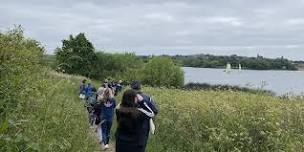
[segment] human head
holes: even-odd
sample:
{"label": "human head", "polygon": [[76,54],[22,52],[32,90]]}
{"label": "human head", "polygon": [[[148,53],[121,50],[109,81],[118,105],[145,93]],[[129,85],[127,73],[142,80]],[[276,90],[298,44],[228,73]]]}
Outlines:
{"label": "human head", "polygon": [[138,91],[141,90],[141,85],[140,81],[136,80],[135,80],[133,81],[132,81],[130,85],[131,89]]}
{"label": "human head", "polygon": [[102,91],[104,92],[102,93],[100,101],[103,102],[107,101],[109,99],[113,96],[112,90],[110,88],[106,88]]}
{"label": "human head", "polygon": [[95,87],[92,87],[92,92],[96,92],[97,91]]}
{"label": "human head", "polygon": [[86,83],[86,79],[84,79],[83,78],[82,83]]}
{"label": "human head", "polygon": [[137,103],[136,104],[137,100],[136,102],[137,98],[137,92],[131,89],[127,90],[126,90],[123,95],[122,98],[121,106],[126,107],[136,107]]}

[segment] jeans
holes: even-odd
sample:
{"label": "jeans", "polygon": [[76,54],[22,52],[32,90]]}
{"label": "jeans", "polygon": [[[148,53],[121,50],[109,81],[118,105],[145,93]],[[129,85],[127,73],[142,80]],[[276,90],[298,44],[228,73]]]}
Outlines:
{"label": "jeans", "polygon": [[99,126],[98,124],[97,133],[99,140],[100,144],[103,140],[102,139],[102,129],[100,125]]}
{"label": "jeans", "polygon": [[105,120],[101,125],[102,131],[102,140],[105,145],[108,144],[109,144],[110,134],[112,123],[112,121]]}

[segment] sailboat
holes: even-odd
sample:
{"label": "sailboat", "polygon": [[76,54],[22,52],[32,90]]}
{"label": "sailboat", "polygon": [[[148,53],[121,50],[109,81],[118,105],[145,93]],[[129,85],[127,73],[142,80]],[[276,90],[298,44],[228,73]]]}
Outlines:
{"label": "sailboat", "polygon": [[239,66],[239,70],[242,70],[242,67],[240,63]]}
{"label": "sailboat", "polygon": [[226,69],[224,71],[228,73],[230,73],[231,69],[231,64],[229,63],[226,64]]}

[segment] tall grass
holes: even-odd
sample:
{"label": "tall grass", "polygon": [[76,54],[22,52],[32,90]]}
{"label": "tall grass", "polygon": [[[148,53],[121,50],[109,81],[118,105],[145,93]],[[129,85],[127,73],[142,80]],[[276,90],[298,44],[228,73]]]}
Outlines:
{"label": "tall grass", "polygon": [[23,37],[23,32],[20,27],[3,34],[0,32],[0,112],[0,152],[41,151],[54,151],[58,152],[63,151],[93,151],[100,148],[95,143],[95,138],[88,135],[88,127],[86,115],[83,105],[77,97],[78,91],[78,83],[82,79],[79,77],[69,76],[51,73],[49,69],[41,66],[41,61],[43,49],[36,41]]}
{"label": "tall grass", "polygon": [[252,94],[241,92],[219,91],[189,91],[173,89],[165,89],[145,88],[145,91],[152,95],[157,102],[160,108],[160,112],[155,121],[156,125],[156,135],[151,136],[148,147],[148,151],[155,152],[159,151],[166,152],[174,152],[178,151],[183,152],[216,151],[252,151],[256,152],[267,151],[304,151],[304,101],[299,99],[293,100],[285,100],[261,94]]}

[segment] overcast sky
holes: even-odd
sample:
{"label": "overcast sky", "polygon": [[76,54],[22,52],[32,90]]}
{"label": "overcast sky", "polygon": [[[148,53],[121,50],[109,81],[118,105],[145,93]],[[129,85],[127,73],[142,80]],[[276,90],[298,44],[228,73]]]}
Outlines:
{"label": "overcast sky", "polygon": [[166,0],[63,0],[0,0],[0,31],[4,31],[16,24],[21,24],[25,29],[26,35],[39,41],[46,47],[48,53],[52,53],[57,46],[61,47],[61,40],[67,38],[69,34],[76,34],[83,31],[91,42],[92,41],[96,49],[100,50],[115,51],[131,51],[140,54],[195,54],[202,53],[231,55],[229,54],[235,54],[249,56],[255,56],[258,54],[268,57],[278,57],[283,56],[295,60],[304,60],[304,0]]}

